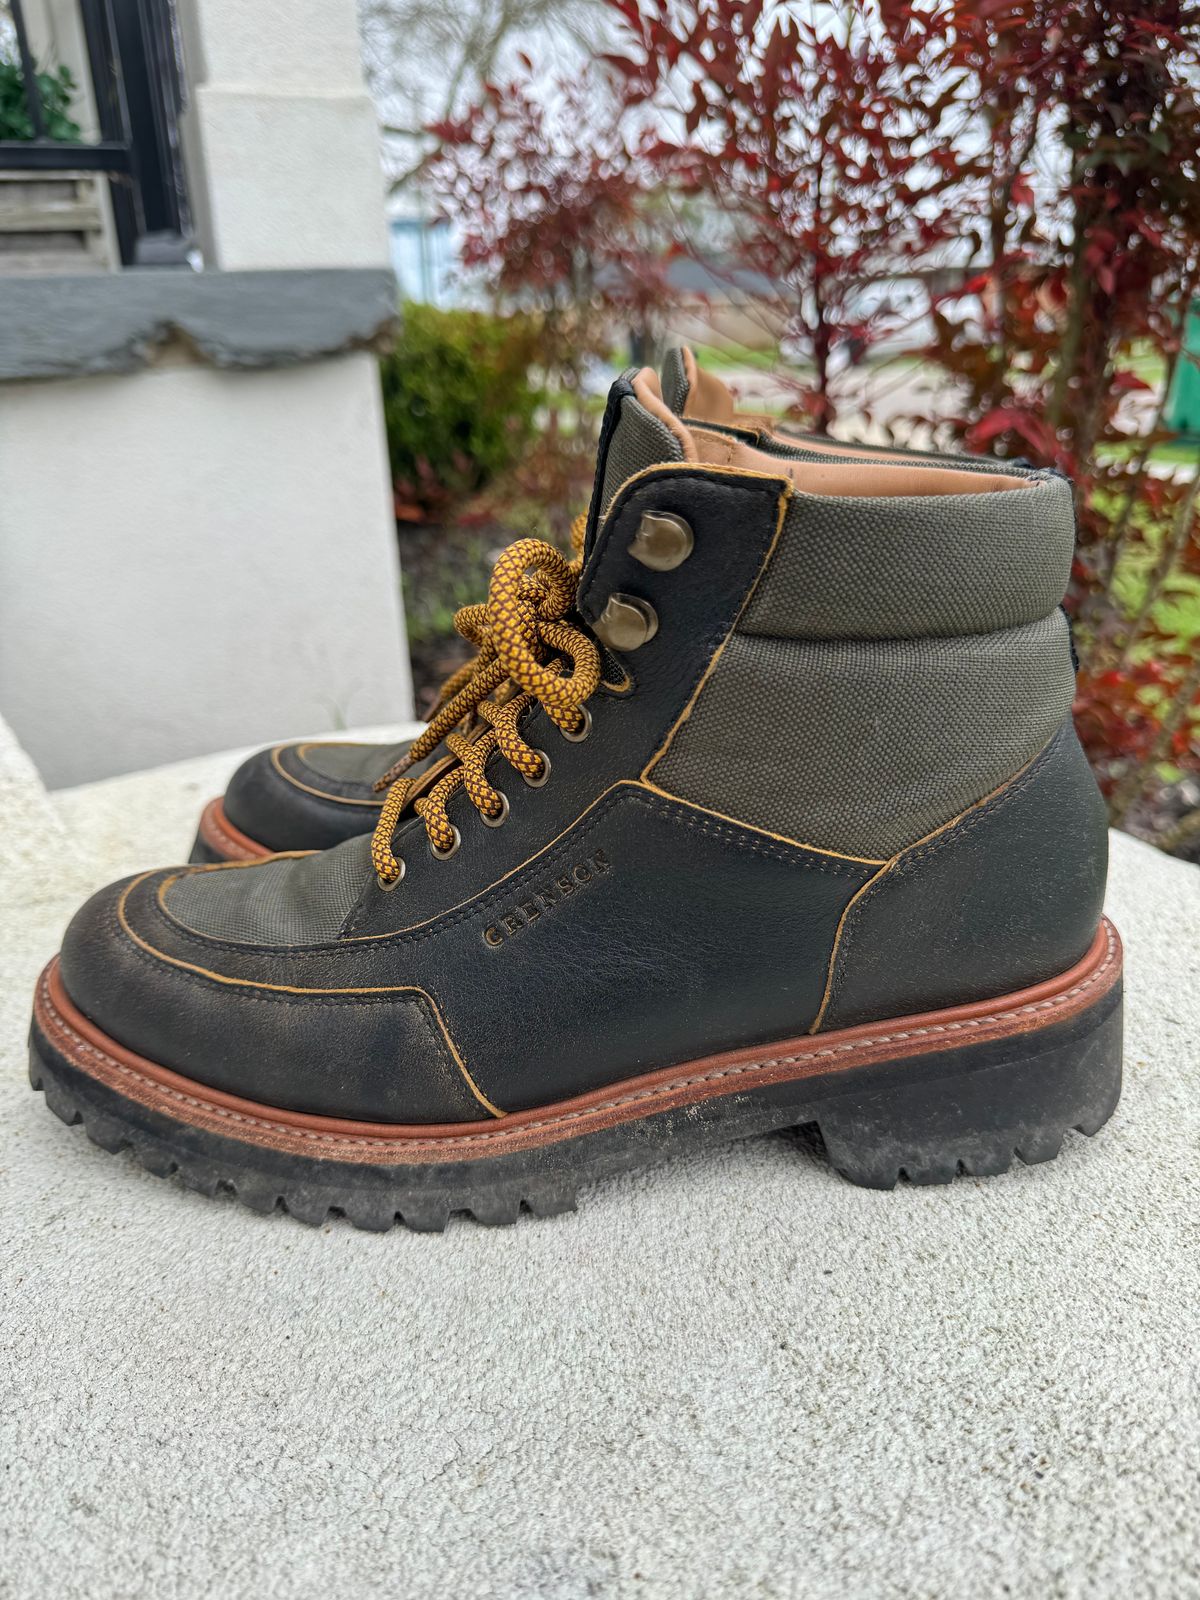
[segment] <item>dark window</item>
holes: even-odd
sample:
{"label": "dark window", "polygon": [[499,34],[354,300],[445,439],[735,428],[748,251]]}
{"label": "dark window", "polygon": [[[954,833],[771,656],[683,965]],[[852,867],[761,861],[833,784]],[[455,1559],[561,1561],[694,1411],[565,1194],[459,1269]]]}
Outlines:
{"label": "dark window", "polygon": [[77,0],[86,42],[101,139],[89,144],[49,139],[20,0],[9,0],[33,138],[29,140],[0,141],[0,169],[34,172],[95,171],[108,177],[121,262],[126,266],[184,264],[187,255],[190,223],[179,136],[179,117],[184,101],[178,37],[173,0]]}

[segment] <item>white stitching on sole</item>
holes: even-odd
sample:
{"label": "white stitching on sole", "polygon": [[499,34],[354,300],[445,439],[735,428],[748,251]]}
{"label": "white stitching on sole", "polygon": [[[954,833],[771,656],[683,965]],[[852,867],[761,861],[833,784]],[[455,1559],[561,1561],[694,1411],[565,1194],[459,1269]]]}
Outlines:
{"label": "white stitching on sole", "polygon": [[148,1086],[157,1094],[233,1123],[279,1133],[312,1143],[340,1148],[405,1151],[423,1150],[444,1152],[449,1161],[457,1150],[590,1118],[606,1112],[669,1096],[683,1089],[734,1078],[778,1066],[831,1058],[871,1046],[982,1028],[994,1021],[1056,1011],[1098,984],[1113,965],[1118,947],[1112,927],[1106,923],[1106,957],[1090,976],[1063,993],[1010,1011],[995,1011],[976,1018],[906,1030],[850,1042],[822,1050],[763,1059],[676,1080],[599,1103],[588,1108],[522,1124],[514,1131],[503,1127],[450,1138],[388,1140],[378,1137],[357,1137],[323,1133],[237,1112],[159,1083],[110,1056],[83,1038],[55,1008],[44,975],[38,993],[47,1012],[80,1051],[125,1077]]}

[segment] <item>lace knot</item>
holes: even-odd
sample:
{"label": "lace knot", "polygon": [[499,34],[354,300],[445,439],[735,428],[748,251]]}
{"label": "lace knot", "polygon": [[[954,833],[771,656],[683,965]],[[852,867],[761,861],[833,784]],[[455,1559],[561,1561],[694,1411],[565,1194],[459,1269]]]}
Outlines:
{"label": "lace knot", "polygon": [[[507,799],[490,783],[484,768],[496,751],[532,785],[542,782],[548,769],[547,757],[524,742],[519,729],[520,718],[533,703],[541,704],[550,719],[568,736],[587,726],[582,707],[601,681],[600,651],[588,635],[567,620],[573,607],[580,568],[542,540],[524,537],[505,549],[494,564],[486,604],[465,607],[455,615],[456,631],[476,645],[479,653],[468,675],[462,670],[449,680],[429,725],[377,787],[390,784],[372,840],[372,859],[381,884],[390,887],[402,876],[403,866],[392,850],[391,840],[414,785],[402,775],[444,741],[455,763],[413,807],[423,821],[431,849],[443,857],[456,850],[460,837],[445,812],[448,800],[461,787],[485,820],[496,824],[507,815]],[[467,733],[468,718],[483,725]]]}

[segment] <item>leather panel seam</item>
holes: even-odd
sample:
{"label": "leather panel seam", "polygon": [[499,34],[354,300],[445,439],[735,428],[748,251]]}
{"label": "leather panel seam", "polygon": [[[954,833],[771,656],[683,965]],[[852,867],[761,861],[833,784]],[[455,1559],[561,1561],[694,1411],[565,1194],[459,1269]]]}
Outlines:
{"label": "leather panel seam", "polygon": [[285,768],[281,762],[282,751],[298,747],[290,746],[280,746],[272,749],[270,758],[273,766],[280,776],[296,788],[323,802],[341,805],[379,810],[382,805],[382,800],[368,799],[356,799],[335,794],[317,788],[304,782]]}
{"label": "leather panel seam", "polygon": [[426,1026],[434,1020],[441,1035],[439,1049],[447,1050],[474,1098],[495,1117],[505,1114],[480,1089],[456,1045],[434,997],[420,985],[410,984],[361,989],[339,988],[305,990],[258,980],[234,978],[204,969],[155,949],[139,937],[124,918],[124,910],[127,897],[144,879],[136,879],[117,901],[113,914],[119,935],[123,935],[136,958],[153,970],[165,965],[175,970],[195,986],[214,987],[252,1001],[264,1000],[291,1005],[386,1004],[420,1005]]}
{"label": "leather panel seam", "polygon": [[[343,954],[368,941],[376,949],[419,943],[496,904],[506,903],[528,880],[550,874],[555,863],[568,858],[622,801],[641,807],[676,825],[700,832],[724,849],[745,851],[766,859],[857,880],[864,866],[875,865],[774,841],[771,835],[720,820],[689,802],[665,796],[632,780],[625,780],[608,791],[543,850],[471,899],[436,918],[392,933],[349,937],[311,946],[285,946],[243,943],[216,939],[184,926],[163,903],[162,897],[172,878],[160,885],[151,905],[176,936],[203,949],[218,951],[232,949],[240,955],[286,955],[289,960],[315,960]],[[209,872],[226,868],[201,868]]]}
{"label": "leather panel seam", "polygon": [[855,944],[857,926],[861,924],[861,916],[878,890],[886,884],[910,875],[915,869],[965,837],[1002,811],[1031,785],[1049,759],[1064,731],[1061,726],[1031,761],[997,789],[923,839],[915,841],[894,856],[858,891],[845,908],[837,930],[829,967],[825,993],[811,1032],[818,1032],[826,1014],[835,1002]]}
{"label": "leather panel seam", "polygon": [[776,496],[776,516],[774,528],[760,550],[758,566],[728,624],[723,627],[719,639],[714,635],[703,666],[681,710],[657,748],[651,755],[642,769],[641,778],[648,783],[655,769],[666,757],[679,730],[689,719],[715,673],[720,659],[737,630],[738,624],[748,609],[762,581],[781,538],[792,490],[790,484],[786,482]]}

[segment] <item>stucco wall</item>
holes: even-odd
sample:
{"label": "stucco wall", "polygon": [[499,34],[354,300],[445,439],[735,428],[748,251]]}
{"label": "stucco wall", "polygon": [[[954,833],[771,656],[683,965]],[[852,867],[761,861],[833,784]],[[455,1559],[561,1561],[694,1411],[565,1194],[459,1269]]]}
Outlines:
{"label": "stucco wall", "polygon": [[235,744],[408,715],[411,700],[374,358],[358,353],[301,367],[235,374],[182,363],[116,377],[0,385],[0,704],[50,786],[70,784]]}
{"label": "stucco wall", "polygon": [[[377,127],[361,74],[354,0],[178,0],[188,110],[181,131],[204,274],[130,272],[84,283],[29,279],[0,323],[0,707],[51,786],[67,785],[234,745],[411,714],[411,695],[374,346],[388,334],[391,305]],[[67,40],[67,0],[28,0],[42,40]]]}
{"label": "stucco wall", "polygon": [[197,231],[206,264],[228,270],[280,267],[382,266],[388,258],[376,116],[362,77],[354,0],[180,0],[179,11],[189,89],[183,136]]}

